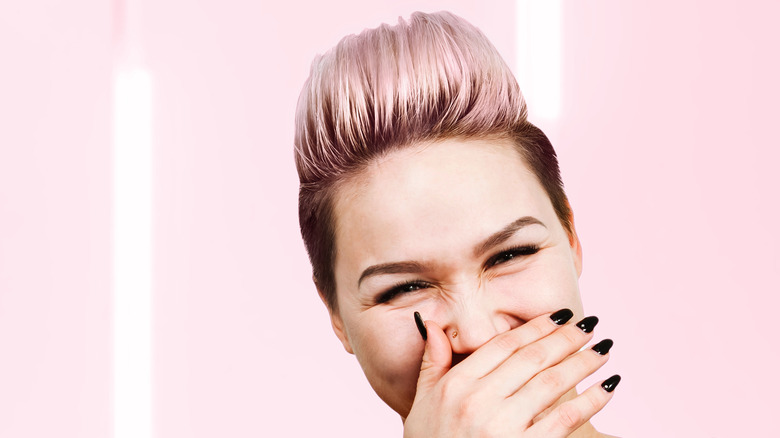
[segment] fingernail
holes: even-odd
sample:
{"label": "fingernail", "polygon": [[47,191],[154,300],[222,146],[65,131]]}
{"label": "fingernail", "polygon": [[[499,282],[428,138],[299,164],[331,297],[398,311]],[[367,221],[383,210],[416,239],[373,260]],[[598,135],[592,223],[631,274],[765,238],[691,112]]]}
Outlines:
{"label": "fingernail", "polygon": [[414,317],[416,325],[424,341],[427,341],[427,330],[425,326],[422,318],[419,312],[415,311],[414,313]]}
{"label": "fingernail", "polygon": [[588,333],[592,332],[599,320],[596,316],[590,316],[583,319],[576,324],[583,332]]}
{"label": "fingernail", "polygon": [[593,350],[602,356],[607,354],[612,347],[614,342],[610,339],[604,339],[593,346],[592,349]]}
{"label": "fingernail", "polygon": [[616,374],[605,380],[601,385],[603,389],[607,392],[612,392],[616,388],[619,383],[621,379],[621,377],[620,376]]}
{"label": "fingernail", "polygon": [[573,313],[569,308],[565,308],[551,314],[550,319],[557,325],[562,325],[569,321],[573,317]]}

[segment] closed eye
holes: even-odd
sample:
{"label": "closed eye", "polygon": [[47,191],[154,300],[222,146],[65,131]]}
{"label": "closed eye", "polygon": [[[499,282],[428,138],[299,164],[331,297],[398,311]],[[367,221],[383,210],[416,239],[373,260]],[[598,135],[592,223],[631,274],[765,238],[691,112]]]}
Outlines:
{"label": "closed eye", "polygon": [[425,289],[432,286],[429,283],[417,280],[412,281],[407,281],[394,285],[377,297],[375,301],[376,304],[381,304],[389,302],[397,296],[402,294],[415,292],[419,290]]}
{"label": "closed eye", "polygon": [[[400,295],[407,294],[432,287],[430,283],[418,280],[405,281],[390,287],[375,298],[375,304],[383,304],[388,302]],[[485,263],[485,267],[488,268],[509,262],[519,258],[537,253],[541,248],[536,245],[523,245],[510,248],[500,252],[489,258]]]}
{"label": "closed eye", "polygon": [[488,259],[485,265],[486,268],[506,263],[520,257],[530,255],[537,253],[541,249],[536,245],[525,245],[515,247],[502,251]]}

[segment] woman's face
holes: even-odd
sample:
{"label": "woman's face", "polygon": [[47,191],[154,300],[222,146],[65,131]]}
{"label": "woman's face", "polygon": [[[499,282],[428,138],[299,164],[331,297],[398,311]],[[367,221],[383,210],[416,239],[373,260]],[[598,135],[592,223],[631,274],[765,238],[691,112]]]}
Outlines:
{"label": "woman's face", "polygon": [[412,406],[424,345],[412,315],[418,310],[424,319],[435,321],[450,337],[454,365],[497,334],[512,329],[541,314],[566,307],[583,316],[577,281],[581,271],[581,250],[575,234],[571,243],[546,193],[509,140],[449,140],[410,147],[396,151],[370,165],[364,172],[340,186],[335,193],[336,247],[335,275],[337,287],[338,312],[331,314],[334,329],[348,352],[355,354],[375,392],[404,419]]}

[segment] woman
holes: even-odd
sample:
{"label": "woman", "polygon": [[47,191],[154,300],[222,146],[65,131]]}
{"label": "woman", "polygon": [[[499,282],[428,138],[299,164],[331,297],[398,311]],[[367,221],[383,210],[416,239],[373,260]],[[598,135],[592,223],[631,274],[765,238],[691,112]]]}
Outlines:
{"label": "woman", "polygon": [[582,254],[554,151],[544,133],[528,122],[525,104],[514,77],[493,46],[478,29],[448,12],[433,14],[414,13],[409,20],[346,37],[332,50],[315,60],[299,101],[296,122],[295,157],[300,180],[299,212],[302,235],[311,260],[315,284],[330,313],[333,329],[349,353],[355,354],[375,392],[404,420],[404,435],[410,437],[505,436],[576,437],[601,436],[588,421],[609,401],[620,378],[615,375],[577,395],[575,385],[606,363],[612,342],[607,339],[579,352],[592,339],[597,317],[584,317],[578,287]]}

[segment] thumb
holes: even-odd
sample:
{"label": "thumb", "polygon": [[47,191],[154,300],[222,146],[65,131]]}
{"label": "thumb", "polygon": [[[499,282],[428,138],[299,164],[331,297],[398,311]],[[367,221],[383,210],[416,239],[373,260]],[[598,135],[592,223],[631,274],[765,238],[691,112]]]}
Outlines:
{"label": "thumb", "polygon": [[427,330],[427,339],[422,359],[421,367],[417,385],[417,394],[424,394],[438,382],[451,367],[452,357],[452,352],[450,343],[444,331],[434,321],[426,321],[425,326]]}

